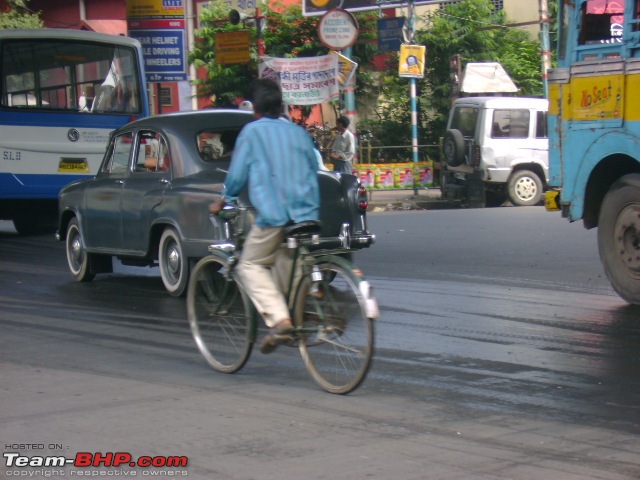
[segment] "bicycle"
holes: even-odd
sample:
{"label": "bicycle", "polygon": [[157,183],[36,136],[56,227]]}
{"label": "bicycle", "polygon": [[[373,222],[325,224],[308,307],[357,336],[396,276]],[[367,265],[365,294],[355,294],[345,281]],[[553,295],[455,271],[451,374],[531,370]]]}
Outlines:
{"label": "bicycle", "polygon": [[[293,249],[293,265],[289,278],[289,288],[286,297],[295,329],[287,340],[287,345],[298,347],[306,368],[315,382],[326,391],[335,394],[346,394],[357,388],[365,378],[370,368],[374,347],[374,328],[373,319],[379,316],[378,306],[370,286],[360,270],[339,254],[349,253],[351,239],[348,224],[344,224],[338,237],[320,239],[318,222],[305,222],[285,228],[286,247]],[[257,311],[248,296],[235,280],[234,270],[241,250],[249,208],[226,205],[221,214],[226,239],[209,246],[210,255],[201,259],[192,271],[187,294],[187,307],[190,329],[199,350],[211,367],[222,373],[235,373],[245,365],[250,356],[258,331]]]}

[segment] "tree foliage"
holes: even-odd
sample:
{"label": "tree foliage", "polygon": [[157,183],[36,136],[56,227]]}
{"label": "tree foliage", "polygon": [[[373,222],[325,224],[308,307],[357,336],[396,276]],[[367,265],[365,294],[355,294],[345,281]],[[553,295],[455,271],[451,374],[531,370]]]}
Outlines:
{"label": "tree foliage", "polygon": [[40,12],[33,12],[28,9],[28,0],[5,0],[0,3],[0,29],[43,28],[43,23],[40,17]]}
{"label": "tree foliage", "polygon": [[488,0],[467,0],[463,2],[451,4],[425,18],[426,28],[417,33],[418,42],[427,46],[426,71],[424,86],[429,96],[429,106],[434,112],[431,125],[428,126],[428,137],[433,142],[443,134],[451,101],[450,61],[454,55],[459,54],[462,66],[472,62],[500,62],[519,88],[519,96],[542,96],[542,83],[540,71],[540,47],[538,42],[530,39],[527,33],[521,30],[507,27],[507,20],[503,11],[495,11],[492,3]]}
{"label": "tree foliage", "polygon": [[[215,106],[229,106],[235,104],[238,98],[247,96],[247,89],[251,82],[257,75],[257,30],[254,23],[231,25],[228,20],[230,9],[225,2],[219,0],[215,2],[209,2],[209,8],[205,9],[200,19],[202,27],[196,31],[197,42],[196,47],[189,55],[189,59],[196,67],[206,69],[206,79],[196,80],[199,96],[215,97]],[[267,55],[280,58],[291,57],[308,57],[327,54],[328,50],[319,40],[317,31],[318,17],[303,17],[300,5],[275,4],[264,5],[263,12],[266,23],[262,31],[262,35],[267,49]],[[352,59],[362,66],[357,70],[356,97],[364,98],[371,89],[370,61],[376,52],[375,42],[376,36],[376,14],[368,13],[356,15],[359,23],[359,40],[353,47]],[[215,37],[218,33],[234,31],[248,29],[250,33],[250,60],[249,64],[222,65],[217,63],[215,53],[216,46]]]}
{"label": "tree foliage", "polygon": [[[507,27],[508,20],[502,11],[496,11],[491,0],[464,0],[433,11],[417,21],[416,43],[426,45],[427,51],[425,77],[417,82],[418,100],[419,144],[435,144],[443,134],[451,102],[450,61],[454,55],[460,54],[463,66],[470,62],[500,62],[518,86],[520,95],[538,96],[542,94],[539,42],[531,39],[523,30]],[[356,83],[356,106],[359,113],[359,126],[372,132],[381,144],[388,145],[408,144],[411,140],[411,111],[408,79],[398,77],[398,54],[387,54],[385,67],[379,71],[373,67],[372,59],[377,53],[376,41],[378,11],[355,13],[359,26],[359,40],[353,48],[352,57],[358,64]],[[215,106],[226,106],[234,104],[237,98],[246,96],[249,83],[257,74],[256,27],[248,27],[251,37],[251,62],[246,65],[219,65],[215,60],[215,33],[244,29],[243,25],[233,26],[228,22],[229,7],[222,0],[210,3],[201,20],[202,28],[195,33],[199,40],[194,51],[190,53],[190,61],[207,72],[206,79],[197,81],[200,95],[207,96],[215,95]],[[303,17],[300,5],[273,4],[264,8],[266,27],[263,34],[269,56],[282,57],[304,57],[327,54],[328,50],[319,41],[317,31],[318,17]],[[556,0],[550,0],[550,12],[554,13]]]}

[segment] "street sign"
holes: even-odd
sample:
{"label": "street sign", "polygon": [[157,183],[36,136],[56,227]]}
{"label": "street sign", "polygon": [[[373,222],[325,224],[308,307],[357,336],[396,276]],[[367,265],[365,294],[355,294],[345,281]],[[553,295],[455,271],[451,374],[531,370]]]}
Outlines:
{"label": "street sign", "polygon": [[215,48],[216,62],[221,65],[245,63],[249,63],[250,57],[250,34],[248,30],[239,30],[241,31],[223,32],[215,34]]}
{"label": "street sign", "polygon": [[142,43],[147,82],[158,82],[184,81],[188,79],[188,67],[186,57],[185,11],[184,6],[185,0],[127,0],[127,19],[128,35]]}
{"label": "street sign", "polygon": [[402,30],[405,23],[405,17],[394,17],[392,18],[382,18],[378,20],[378,48],[379,52],[397,52],[400,48],[402,41]]}
{"label": "street sign", "polygon": [[321,19],[318,24],[318,32],[321,42],[329,49],[340,51],[354,44],[358,35],[358,26],[356,21],[352,14],[345,10],[339,9],[334,9],[327,12]]}

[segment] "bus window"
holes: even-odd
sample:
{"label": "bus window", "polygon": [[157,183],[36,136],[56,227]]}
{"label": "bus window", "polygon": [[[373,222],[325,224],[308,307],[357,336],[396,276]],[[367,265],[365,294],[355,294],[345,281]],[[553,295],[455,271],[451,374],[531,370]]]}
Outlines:
{"label": "bus window", "polygon": [[85,112],[111,112],[133,114],[141,114],[140,89],[140,77],[132,49],[101,45],[85,44],[82,49],[78,49],[76,44],[63,41],[53,42],[35,41],[28,42],[20,41],[6,41],[2,46],[3,92],[1,106],[42,109],[69,110]]}
{"label": "bus window", "polygon": [[[30,30],[0,29],[0,150],[15,161],[0,163],[0,214],[2,219],[13,220],[19,233],[42,233],[50,225],[57,223],[58,193],[63,186],[77,179],[96,175],[105,155],[111,132],[136,118],[149,116],[149,109],[141,43],[131,38],[85,31],[43,28]],[[118,149],[118,160],[127,161]],[[110,151],[106,158],[114,157]]]}

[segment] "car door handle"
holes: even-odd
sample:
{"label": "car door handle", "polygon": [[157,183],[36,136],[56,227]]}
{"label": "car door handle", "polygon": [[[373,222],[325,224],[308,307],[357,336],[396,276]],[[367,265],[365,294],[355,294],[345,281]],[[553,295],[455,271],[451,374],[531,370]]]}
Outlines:
{"label": "car door handle", "polygon": [[115,183],[119,184],[123,184],[125,183],[124,180],[116,180]]}
{"label": "car door handle", "polygon": [[171,182],[167,179],[160,179],[159,182],[162,183],[168,184]]}

